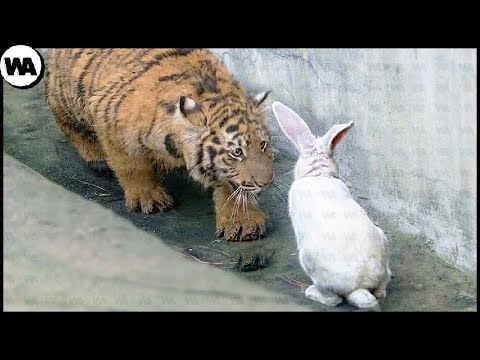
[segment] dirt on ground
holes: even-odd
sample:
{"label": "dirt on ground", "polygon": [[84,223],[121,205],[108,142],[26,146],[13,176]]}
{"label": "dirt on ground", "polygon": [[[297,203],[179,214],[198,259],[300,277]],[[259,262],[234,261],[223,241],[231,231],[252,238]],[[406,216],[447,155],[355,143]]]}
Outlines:
{"label": "dirt on ground", "polygon": [[[275,182],[260,194],[260,207],[270,215],[269,229],[266,237],[258,241],[248,242],[229,242],[215,235],[215,219],[211,192],[202,188],[190,178],[185,170],[180,169],[167,175],[163,184],[175,200],[174,210],[164,214],[147,214],[129,212],[125,206],[123,192],[116,180],[98,177],[91,173],[74,148],[57,127],[53,116],[44,99],[44,85],[42,80],[36,87],[25,90],[14,88],[3,82],[3,137],[4,151],[65,188],[103,206],[128,219],[141,229],[157,235],[159,239],[190,259],[206,266],[213,266],[235,272],[240,276],[265,287],[290,296],[296,303],[307,305],[317,311],[355,311],[353,307],[345,303],[333,308],[306,299],[303,291],[311,283],[299,265],[294,234],[288,215],[287,204],[287,193],[293,177],[292,171],[295,159],[286,153],[277,152],[274,164]],[[398,231],[394,219],[389,219],[376,212],[372,215],[389,238],[391,255],[391,267],[394,277],[389,284],[386,299],[381,301],[382,311],[477,311],[476,298],[476,273],[462,272],[439,258],[419,239]]]}

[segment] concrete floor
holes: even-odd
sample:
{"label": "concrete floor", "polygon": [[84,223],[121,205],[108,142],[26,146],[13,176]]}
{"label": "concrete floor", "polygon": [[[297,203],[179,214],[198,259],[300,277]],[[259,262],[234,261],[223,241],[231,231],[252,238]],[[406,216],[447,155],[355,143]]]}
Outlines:
{"label": "concrete floor", "polygon": [[4,310],[143,310],[176,311],[289,311],[309,310],[297,305],[287,296],[266,290],[233,274],[203,264],[199,264],[171,250],[155,237],[137,228],[111,211],[70,192],[55,184],[9,156],[4,154]]}

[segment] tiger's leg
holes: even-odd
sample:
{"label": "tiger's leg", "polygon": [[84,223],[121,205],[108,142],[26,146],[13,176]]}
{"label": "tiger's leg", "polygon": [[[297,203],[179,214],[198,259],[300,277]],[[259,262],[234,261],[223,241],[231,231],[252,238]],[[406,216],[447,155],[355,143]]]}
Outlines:
{"label": "tiger's leg", "polygon": [[153,164],[151,159],[144,155],[133,156],[128,154],[122,149],[107,142],[104,146],[107,156],[107,161],[109,165],[115,173],[125,193],[126,205],[129,210],[137,212],[141,210],[143,213],[165,212],[171,209],[173,205],[173,199],[159,183],[155,176]]}
{"label": "tiger's leg", "polygon": [[215,206],[217,227],[217,234],[223,234],[228,241],[241,241],[256,240],[265,234],[268,215],[264,213],[251,203],[247,194],[241,195],[239,190],[235,194],[229,186],[219,186],[214,189],[213,194],[213,198]]}
{"label": "tiger's leg", "polygon": [[105,160],[106,156],[93,130],[88,128],[88,127],[80,122],[68,119],[62,114],[57,111],[54,114],[58,125],[61,130],[75,147],[81,156],[85,161],[89,169],[93,171],[95,175],[108,177],[112,177],[113,173],[108,166]]}

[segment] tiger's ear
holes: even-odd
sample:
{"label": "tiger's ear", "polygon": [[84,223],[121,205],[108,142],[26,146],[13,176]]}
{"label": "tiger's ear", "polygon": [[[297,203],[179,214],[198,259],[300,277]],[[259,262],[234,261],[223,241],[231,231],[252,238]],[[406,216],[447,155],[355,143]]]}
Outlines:
{"label": "tiger's ear", "polygon": [[253,99],[254,104],[258,107],[260,107],[268,97],[271,92],[271,90],[267,91],[264,91],[254,96]]}
{"label": "tiger's ear", "polygon": [[202,128],[207,125],[207,120],[202,112],[201,105],[191,98],[187,96],[182,96],[178,101],[176,112],[176,118],[184,122],[188,125],[192,125],[197,128]]}
{"label": "tiger's ear", "polygon": [[187,118],[191,114],[197,110],[197,103],[192,99],[186,96],[182,96],[180,99],[179,104],[179,108],[182,114]]}

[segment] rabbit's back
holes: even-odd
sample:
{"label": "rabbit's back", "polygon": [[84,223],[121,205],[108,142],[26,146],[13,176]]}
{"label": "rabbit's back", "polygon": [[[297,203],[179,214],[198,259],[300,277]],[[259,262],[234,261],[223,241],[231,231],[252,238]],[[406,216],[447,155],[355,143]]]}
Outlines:
{"label": "rabbit's back", "polygon": [[347,292],[359,287],[375,287],[379,280],[386,275],[386,245],[382,236],[379,231],[359,204],[355,202],[345,184],[340,179],[325,177],[307,177],[296,180],[293,184],[289,194],[289,211],[296,235],[299,251],[300,261],[305,270],[312,278],[326,286],[330,286],[340,293]]}

